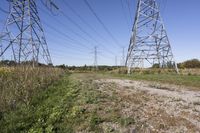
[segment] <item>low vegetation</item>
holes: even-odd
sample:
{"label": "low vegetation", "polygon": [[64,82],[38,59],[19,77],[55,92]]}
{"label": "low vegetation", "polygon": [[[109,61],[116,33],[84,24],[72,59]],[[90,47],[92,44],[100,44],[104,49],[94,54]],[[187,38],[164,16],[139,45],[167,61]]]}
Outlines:
{"label": "low vegetation", "polygon": [[[114,127],[107,125],[102,124],[105,123],[117,124],[121,127],[127,127],[131,124],[135,123],[134,118],[122,116],[120,111],[123,105],[118,103],[122,100],[115,95],[110,95],[106,92],[102,92],[97,84],[92,80],[97,77],[93,76],[86,76],[84,79],[77,75],[68,75],[70,74],[64,76],[61,80],[49,86],[48,88],[37,94],[34,94],[32,99],[28,105],[23,105],[17,106],[15,110],[7,111],[1,114],[0,123],[0,130],[3,132],[67,132],[71,133],[74,132],[91,132],[114,131]],[[112,85],[107,88],[113,89],[114,85]]]}
{"label": "low vegetation", "polygon": [[152,81],[156,82],[172,84],[185,86],[194,87],[199,90],[200,88],[200,76],[194,75],[186,75],[170,74],[142,74],[136,73],[131,75],[123,74],[112,74],[112,76],[119,78],[125,79],[124,78],[128,79],[137,80],[141,80]]}
{"label": "low vegetation", "polygon": [[[79,132],[122,132],[138,131],[145,132],[150,127],[145,121],[141,121],[148,113],[141,112],[138,108],[149,110],[156,111],[152,108],[147,106],[146,103],[151,101],[157,103],[154,96],[148,94],[144,91],[135,91],[133,87],[124,87],[111,82],[110,83],[102,82],[108,79],[118,78],[120,83],[120,81],[125,79],[150,81],[185,86],[190,86],[187,88],[195,91],[200,89],[200,69],[181,69],[180,74],[176,74],[175,70],[171,69],[138,69],[132,70],[132,75],[127,75],[127,68],[111,67],[106,67],[102,66],[99,71],[94,71],[92,67],[64,68],[66,67],[55,68],[46,66],[35,68],[25,67],[0,67],[0,132],[27,132],[31,133],[40,132],[64,132],[68,133]],[[171,131],[176,128],[173,124],[167,121],[163,122],[167,125],[160,125],[160,127],[154,127],[161,131],[173,127]],[[151,124],[158,126],[161,119],[158,119],[156,114],[155,120],[150,118]],[[174,91],[169,88],[165,88],[157,86],[149,86],[157,89]],[[164,116],[169,115],[163,110],[155,110]],[[168,116],[175,124],[179,122],[175,119]],[[199,107],[199,101],[196,101],[192,104]],[[196,130],[195,126],[191,126],[191,131]],[[184,119],[186,125],[188,126],[188,121]],[[157,97],[161,99],[163,97]]]}
{"label": "low vegetation", "polygon": [[192,60],[188,60],[178,64],[178,67],[181,68],[200,68],[200,61],[197,59],[190,59]]}

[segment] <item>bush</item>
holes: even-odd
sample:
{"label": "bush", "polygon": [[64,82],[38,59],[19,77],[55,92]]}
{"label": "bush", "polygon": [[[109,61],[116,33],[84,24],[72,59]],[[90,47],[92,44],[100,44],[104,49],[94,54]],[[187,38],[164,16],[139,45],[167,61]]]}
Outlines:
{"label": "bush", "polygon": [[177,65],[181,68],[200,68],[200,61],[197,59],[191,59],[193,60],[189,60],[182,63],[180,63]]}

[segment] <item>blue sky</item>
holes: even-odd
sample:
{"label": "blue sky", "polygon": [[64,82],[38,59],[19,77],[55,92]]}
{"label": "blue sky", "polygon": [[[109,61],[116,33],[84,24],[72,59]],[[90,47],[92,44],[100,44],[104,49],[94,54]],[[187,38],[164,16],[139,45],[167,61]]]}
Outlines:
{"label": "blue sky", "polygon": [[[96,19],[82,0],[64,0],[95,30],[93,30],[84,23],[64,4],[63,0],[56,0],[56,3],[60,9],[65,15],[58,13],[53,14],[42,4],[40,0],[36,0],[39,12],[47,41],[52,58],[54,64],[79,65],[92,65],[94,61],[94,46],[98,46],[98,64],[103,65],[115,65],[115,55],[118,59],[118,65],[121,61],[122,53],[122,48],[125,47],[125,56],[129,45],[130,33],[134,19],[136,7],[136,0],[123,0],[124,11],[121,4],[121,0],[87,0],[112,34],[119,44],[115,43],[112,38],[103,28],[101,24]],[[160,5],[161,14],[163,18],[171,44],[175,59],[179,62],[189,59],[194,58],[200,59],[200,16],[199,18],[200,10],[200,0],[157,0]],[[0,27],[1,30],[7,15],[0,11]],[[0,7],[6,9],[9,3],[5,0],[1,0]],[[130,14],[128,9],[127,1],[130,2]],[[68,16],[75,24],[68,20],[66,16]],[[52,27],[58,31],[57,33],[49,27]],[[71,40],[65,36],[69,36],[72,40]]]}

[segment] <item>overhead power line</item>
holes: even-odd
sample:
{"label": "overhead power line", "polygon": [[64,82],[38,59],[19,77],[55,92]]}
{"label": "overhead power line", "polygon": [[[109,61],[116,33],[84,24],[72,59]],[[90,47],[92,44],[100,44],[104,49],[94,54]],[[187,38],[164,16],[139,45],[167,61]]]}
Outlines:
{"label": "overhead power line", "polygon": [[[71,44],[69,46],[69,43],[67,42],[66,42],[62,43],[64,42],[60,43],[57,39],[56,41],[52,38],[50,38],[49,41],[54,44],[58,45],[58,44],[64,44],[64,45],[60,45],[58,46],[64,46],[60,49],[65,50],[63,49],[67,49],[70,50],[68,49],[73,50],[80,53],[86,53],[86,50],[84,49],[79,48],[81,47],[75,47],[75,46]],[[68,45],[65,45],[66,44],[68,44]],[[65,51],[63,51],[63,52],[64,52]]]}
{"label": "overhead power line", "polygon": [[[99,45],[104,46],[102,44],[98,42],[95,38],[86,31],[77,23],[70,17],[64,13],[64,12],[60,10],[61,14],[66,18],[73,24],[82,32],[86,35],[96,43]],[[111,54],[112,54],[112,51],[110,51],[107,49],[104,50],[108,52]]]}
{"label": "overhead power line", "polygon": [[[94,32],[99,36],[102,40],[107,41],[99,32],[98,33],[96,29],[95,29],[86,21],[85,20],[80,14],[76,12],[74,8],[71,7],[67,1],[63,0],[63,2],[76,16],[86,25]],[[106,49],[106,47],[102,44],[100,45],[103,46],[105,49],[105,50],[109,52],[109,53],[114,55],[114,53],[110,50]],[[95,41],[96,42],[99,44],[99,42]]]}
{"label": "overhead power line", "polygon": [[[104,45],[99,42],[94,38],[86,31],[75,21],[73,19],[60,9],[59,10],[59,11],[61,14],[62,15],[66,18],[77,27],[78,27],[79,30],[85,34],[96,43],[100,46],[102,46],[106,49],[103,50],[110,54],[113,55],[115,54],[110,50],[106,48],[105,47]],[[63,34],[69,39],[72,41],[74,41],[76,40],[72,38],[68,35],[66,33],[65,35],[63,31],[62,34]],[[77,37],[78,36],[82,38],[88,42],[91,44],[92,44],[94,43],[89,42],[90,41],[84,38],[79,34],[76,32]],[[73,8],[70,9],[73,9],[74,13],[75,12],[77,13],[74,15],[79,15],[79,17],[81,17],[80,20],[82,18],[81,22],[82,21],[85,21],[83,22],[87,23]],[[59,32],[61,31],[56,30],[52,25],[51,27],[48,23],[47,25],[48,27],[57,32]],[[60,21],[56,19],[56,22],[60,24],[65,25],[65,24]],[[40,7],[40,9],[49,15],[51,15],[48,13],[42,9]],[[75,30],[74,32],[71,28],[70,30],[74,33],[75,33]],[[65,0],[64,2],[67,4],[68,4]],[[104,56],[104,58],[108,58],[106,57]],[[52,13],[51,16],[52,15],[53,15]],[[62,33],[58,33],[60,34]],[[79,43],[80,45],[80,42]]]}
{"label": "overhead power line", "polygon": [[51,29],[63,36],[74,42],[77,42],[75,43],[79,45],[87,48],[90,49],[89,47],[74,39],[69,36],[63,32],[62,32],[58,30],[54,27],[50,25],[43,21],[44,24]]}
{"label": "overhead power line", "polygon": [[84,2],[92,13],[98,21],[102,26],[104,29],[112,39],[115,43],[117,46],[121,47],[121,45],[120,44],[110,31],[103,22],[94,10],[87,0],[84,0]]}
{"label": "overhead power line", "polygon": [[122,11],[122,13],[123,15],[128,28],[128,31],[131,32],[131,26],[129,22],[128,23],[128,18],[126,14],[125,9],[123,2],[123,0],[120,0]]}
{"label": "overhead power line", "polygon": [[[80,58],[80,57],[68,56],[69,55],[65,56],[65,57],[64,56],[56,53],[54,53],[52,54],[52,57],[60,58],[60,59],[65,59],[66,60],[66,58],[73,59],[73,60],[77,60],[80,61],[80,60],[85,60],[85,61],[87,60],[88,61],[92,59],[87,59],[87,58]],[[64,58],[63,58],[64,57]]]}
{"label": "overhead power line", "polygon": [[88,36],[89,37],[96,42],[96,40],[87,32],[76,22],[70,17],[64,13],[64,12],[60,10],[60,13],[72,23],[82,32]]}
{"label": "overhead power line", "polygon": [[[61,35],[65,35],[65,38],[66,36],[69,40],[74,41],[76,40],[70,37],[70,36],[63,32],[61,32],[52,26],[48,25],[50,24],[45,23],[48,27],[49,28],[55,31]],[[60,21],[57,19],[56,18],[56,22],[65,26],[65,24]],[[50,14],[48,13],[44,10],[40,8],[42,11],[51,16],[52,15],[54,14]],[[103,50],[106,51],[110,54],[113,54],[110,52],[113,52],[107,49]],[[81,35],[77,33],[76,35],[80,37],[83,37]],[[80,51],[80,48],[75,48],[79,51]],[[86,41],[90,43],[89,40],[85,39]],[[71,29],[70,30],[73,32],[76,32]],[[71,19],[73,22],[75,21]],[[100,43],[98,44],[102,46]],[[104,56],[104,58],[108,58],[106,57]],[[65,46],[66,48],[66,45],[62,45]],[[77,26],[76,24],[75,26]],[[67,44],[69,44],[68,42]],[[82,50],[81,52],[83,52]],[[80,45],[80,42],[79,43]]]}
{"label": "overhead power line", "polygon": [[128,9],[130,21],[132,24],[132,18],[130,5],[130,0],[126,0],[126,2]]}
{"label": "overhead power line", "polygon": [[167,4],[167,0],[163,0],[163,2],[161,3],[163,3],[162,16],[164,16],[165,11]]}
{"label": "overhead power line", "polygon": [[[63,25],[63,26],[68,28],[66,29],[70,31],[70,32],[84,40],[90,44],[93,44],[91,42],[82,35],[75,31],[64,23],[58,19],[57,20],[54,16],[54,21],[58,23]],[[55,15],[49,13],[42,8],[38,8],[48,15],[50,16],[54,15],[53,16]]]}
{"label": "overhead power line", "polygon": [[9,14],[9,12],[5,10],[0,7],[0,11],[6,14]]}
{"label": "overhead power line", "polygon": [[[51,48],[52,47],[48,48],[52,51],[56,53],[60,53],[64,55],[68,54],[75,55],[79,55],[80,56],[81,54],[81,58],[83,56],[87,56],[87,52],[83,52],[85,53],[81,52],[83,53],[76,51],[71,51],[73,50],[67,51],[66,50],[64,51],[59,49]],[[89,52],[88,53],[89,55]]]}

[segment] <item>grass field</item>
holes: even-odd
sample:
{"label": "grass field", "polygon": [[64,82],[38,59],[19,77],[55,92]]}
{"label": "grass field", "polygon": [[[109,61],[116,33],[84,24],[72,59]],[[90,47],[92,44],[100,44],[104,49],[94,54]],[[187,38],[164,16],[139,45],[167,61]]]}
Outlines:
{"label": "grass field", "polygon": [[111,76],[124,79],[124,78],[126,79],[139,80],[152,81],[161,83],[165,83],[179,85],[191,87],[195,87],[195,89],[200,90],[200,76],[196,75],[186,75],[170,74],[138,74],[136,73],[131,75],[123,74],[112,74]]}
{"label": "grass field", "polygon": [[[163,107],[171,107],[172,105],[167,106],[162,103],[168,100],[162,97],[158,97],[155,101],[155,96],[150,95],[143,91],[132,91],[130,87],[122,87],[113,82],[109,83],[100,82],[101,79],[120,79],[120,82],[126,80],[126,79],[140,81],[140,80],[185,86],[192,90],[199,91],[200,87],[200,76],[188,75],[166,74],[142,74],[136,73],[132,75],[120,74],[96,73],[64,73],[63,70],[55,69],[39,69],[36,71],[24,69],[1,69],[1,88],[1,99],[8,99],[1,102],[0,119],[0,132],[28,132],[32,133],[41,132],[64,132],[68,133],[79,132],[124,132],[124,133],[132,131],[144,132],[153,131],[174,131],[180,124],[184,125],[190,132],[200,131],[191,122],[181,117],[171,117],[166,111]],[[200,100],[193,103],[195,107],[193,110],[199,113],[198,108]],[[189,111],[191,103],[185,104],[180,108],[185,108],[185,112]],[[176,103],[178,108],[182,100],[178,99],[172,99],[172,101]],[[11,107],[14,105],[7,101],[12,101],[16,99],[15,108]],[[151,125],[156,127],[154,129],[150,129]],[[154,103],[156,108],[150,106]],[[29,76],[31,76],[31,80],[27,80]],[[200,120],[197,114],[196,118]],[[194,113],[192,117],[194,117],[196,114]],[[142,120],[147,118],[147,121]],[[9,85],[10,81],[13,82]],[[162,109],[156,109],[162,107]]]}

